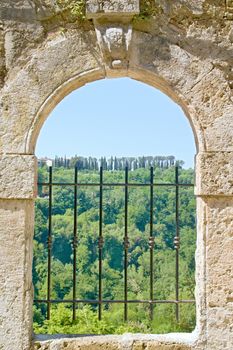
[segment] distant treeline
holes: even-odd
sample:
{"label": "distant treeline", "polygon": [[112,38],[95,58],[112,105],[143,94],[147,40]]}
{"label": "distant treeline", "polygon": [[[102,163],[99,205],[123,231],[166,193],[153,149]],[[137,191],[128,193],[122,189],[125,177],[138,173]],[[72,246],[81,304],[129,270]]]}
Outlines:
{"label": "distant treeline", "polygon": [[105,156],[98,159],[94,157],[84,157],[76,155],[70,158],[62,157],[57,157],[53,160],[46,159],[39,159],[39,166],[42,166],[46,164],[52,165],[58,168],[60,167],[69,168],[77,167],[80,170],[94,170],[98,171],[102,165],[104,171],[105,170],[111,171],[116,170],[123,170],[126,166],[130,170],[135,170],[141,168],[149,168],[152,166],[166,169],[175,165],[179,165],[181,168],[184,162],[180,160],[177,161],[174,156],[153,156],[131,157],[122,157],[118,158],[116,157],[112,157],[107,160]]}

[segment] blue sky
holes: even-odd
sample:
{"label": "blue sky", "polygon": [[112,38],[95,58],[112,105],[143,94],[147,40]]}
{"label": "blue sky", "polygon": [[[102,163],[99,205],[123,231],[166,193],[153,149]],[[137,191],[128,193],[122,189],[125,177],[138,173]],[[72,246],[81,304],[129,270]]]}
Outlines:
{"label": "blue sky", "polygon": [[194,157],[196,151],[193,133],[188,121],[180,107],[169,98],[158,90],[145,84],[126,78],[107,79],[91,83],[73,92],[61,101],[53,111],[45,123],[41,131],[37,142],[36,155],[40,157],[47,156],[52,158],[56,155],[69,157],[75,154],[83,156],[108,157],[112,156],[173,155],[178,159],[185,161],[185,167],[193,167]]}

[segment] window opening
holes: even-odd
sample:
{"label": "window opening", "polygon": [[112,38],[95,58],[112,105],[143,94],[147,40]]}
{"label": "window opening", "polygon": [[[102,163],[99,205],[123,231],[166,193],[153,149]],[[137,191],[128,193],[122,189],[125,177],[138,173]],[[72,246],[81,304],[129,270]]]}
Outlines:
{"label": "window opening", "polygon": [[75,156],[70,158],[56,157],[51,167],[51,160],[39,159],[38,198],[36,202],[36,218],[33,274],[35,290],[34,311],[34,329],[36,333],[94,333],[102,334],[132,332],[149,333],[164,333],[176,331],[191,331],[195,325],[194,274],[195,226],[195,199],[193,193],[193,170],[182,168],[182,161],[176,161],[174,156],[166,157],[157,156],[100,158]]}
{"label": "window opening", "polygon": [[[180,207],[179,203],[180,193],[180,189],[193,188],[193,184],[183,182],[179,180],[179,166],[174,167],[174,182],[162,182],[154,181],[154,167],[148,168],[148,175],[149,181],[142,183],[134,181],[129,183],[129,171],[127,166],[124,171],[125,178],[124,182],[103,182],[103,175],[104,173],[102,165],[99,172],[99,180],[96,182],[78,182],[78,167],[74,168],[74,181],[65,183],[53,180],[53,168],[49,166],[49,182],[38,182],[39,189],[48,188],[48,227],[47,250],[47,296],[44,300],[39,298],[35,299],[35,305],[42,304],[46,305],[46,317],[49,321],[51,314],[51,305],[62,303],[69,304],[72,308],[72,317],[75,322],[76,318],[76,309],[79,304],[97,305],[98,311],[98,319],[101,320],[103,307],[108,307],[112,304],[124,304],[124,320],[128,322],[128,306],[131,304],[147,304],[149,307],[149,316],[151,321],[156,315],[156,311],[154,314],[154,305],[159,304],[175,304],[176,321],[179,322],[180,318],[179,316],[180,304],[195,303],[194,299],[183,300],[180,296],[180,284],[179,280],[180,272]],[[78,220],[77,205],[79,200],[78,195],[78,190],[84,188],[97,188],[99,192],[99,224],[98,239],[94,242],[98,247],[98,298],[94,299],[87,299],[77,298],[77,269],[78,231],[77,224]],[[103,298],[103,248],[104,244],[103,221],[103,194],[105,190],[114,187],[124,189],[124,234],[122,248],[124,252],[124,267],[122,270],[124,282],[124,298],[120,299],[109,299]],[[53,187],[69,188],[73,187],[73,235],[71,244],[73,257],[72,294],[72,298],[68,298],[60,299],[52,297],[52,245],[53,241],[52,226],[53,200]],[[128,231],[128,216],[129,188],[144,188],[148,189],[149,213],[149,234],[146,239],[149,249],[150,262],[148,268],[149,268],[148,299],[129,298],[128,276],[129,256],[130,239]],[[174,263],[175,282],[174,289],[175,299],[159,300],[156,296],[156,280],[154,274],[156,267],[154,260],[154,254],[156,254],[156,236],[154,230],[154,217],[156,214],[156,206],[154,202],[154,189],[163,187],[175,189],[175,228],[173,241],[174,245],[175,255]]]}

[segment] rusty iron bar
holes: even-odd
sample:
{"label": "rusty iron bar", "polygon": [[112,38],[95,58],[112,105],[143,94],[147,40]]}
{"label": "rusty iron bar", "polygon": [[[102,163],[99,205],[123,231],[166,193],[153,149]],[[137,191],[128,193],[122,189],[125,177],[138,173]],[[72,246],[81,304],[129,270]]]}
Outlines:
{"label": "rusty iron bar", "polygon": [[99,193],[99,236],[98,240],[99,260],[99,281],[98,300],[98,319],[101,320],[102,318],[102,273],[103,265],[102,267],[103,251],[103,202],[103,168],[101,165],[100,170],[100,174]]}
{"label": "rusty iron bar", "polygon": [[[73,234],[73,300],[77,299],[76,298],[76,294],[77,274],[77,193],[78,187],[76,186],[78,179],[78,170],[76,166],[75,168],[74,181],[75,185],[74,190],[74,215]],[[73,321],[76,320],[76,304],[74,300],[73,305]]]}
{"label": "rusty iron bar", "polygon": [[[125,304],[125,300],[123,299],[110,300],[108,299],[102,299],[101,301],[97,300],[89,299],[75,299],[77,300],[69,299],[62,299],[64,300],[58,299],[51,299],[50,298],[49,303],[55,303],[53,304],[60,303],[70,303],[72,304],[73,302],[78,303],[97,304],[95,305],[101,304],[105,304],[118,303]],[[128,304],[138,304],[142,303],[153,304],[167,304],[165,303],[172,304],[186,304],[195,303],[195,299],[185,300],[178,300],[180,301],[174,300],[141,300],[137,299],[133,300],[129,299],[127,301]],[[48,299],[35,299],[34,302],[37,303],[44,303],[44,304],[48,303]]]}
{"label": "rusty iron bar", "polygon": [[[154,177],[154,171],[153,167],[151,167],[150,172],[150,220],[150,234],[149,239],[150,259],[150,300],[153,301],[154,297],[154,289],[153,291],[154,285],[154,245],[153,226],[153,214],[154,210],[153,206],[154,194],[154,189],[153,185]],[[150,316],[151,322],[153,319],[153,312],[154,310],[153,303],[150,303]]]}
{"label": "rusty iron bar", "polygon": [[50,320],[51,314],[51,305],[50,301],[51,297],[51,273],[52,253],[52,178],[53,172],[52,167],[49,167],[49,199],[48,218],[48,235],[47,239],[48,253],[48,264],[47,269],[48,267],[47,282],[47,301],[48,299],[47,308],[47,320]]}
{"label": "rusty iron bar", "polygon": [[180,238],[180,233],[179,212],[179,169],[177,165],[175,168],[175,181],[176,185],[175,190],[176,190],[175,197],[175,212],[176,230],[176,234],[174,238],[175,258],[175,267],[176,271],[175,273],[176,283],[175,287],[176,299],[177,303],[176,304],[176,321],[179,322],[180,315],[179,314],[179,302],[178,304],[179,298],[179,258]]}
{"label": "rusty iron bar", "polygon": [[[61,187],[65,186],[69,186],[88,187],[99,187],[101,183],[78,183],[76,184],[73,182],[62,183],[58,182],[53,182],[52,184],[51,182],[51,186],[61,186]],[[127,187],[149,187],[152,185],[149,183],[132,183],[128,182]],[[177,184],[175,183],[153,183],[154,188],[155,187],[173,187],[177,186]],[[120,183],[122,182],[116,183],[104,183],[103,181],[102,185],[103,187],[107,186],[112,187],[116,186],[117,187],[124,187],[127,185],[124,183]],[[194,187],[194,184],[179,183],[178,186],[181,187]],[[40,182],[42,183],[38,183],[38,185],[43,186],[49,186],[50,184],[46,182]]]}
{"label": "rusty iron bar", "polygon": [[126,167],[125,170],[125,215],[124,234],[124,297],[125,301],[124,308],[124,321],[128,321],[128,306],[127,302],[128,296],[128,250],[129,246],[128,229],[128,167]]}

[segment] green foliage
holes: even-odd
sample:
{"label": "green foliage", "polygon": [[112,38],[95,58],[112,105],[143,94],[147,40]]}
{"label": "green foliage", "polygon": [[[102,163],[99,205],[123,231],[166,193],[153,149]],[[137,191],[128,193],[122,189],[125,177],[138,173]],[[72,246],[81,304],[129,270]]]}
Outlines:
{"label": "green foliage", "polygon": [[134,17],[134,21],[149,20],[149,19],[154,17],[162,12],[161,9],[161,8],[158,4],[157,5],[155,0],[140,0],[140,13]]}
{"label": "green foliage", "polygon": [[73,20],[84,21],[86,17],[85,12],[85,0],[57,0],[57,2],[59,6],[63,11],[67,11],[70,15]]}
{"label": "green foliage", "polygon": [[181,306],[181,315],[182,321],[177,325],[174,315],[174,307],[169,305],[155,306],[154,320],[151,322],[143,316],[149,311],[142,307],[141,308],[129,307],[129,316],[131,320],[126,323],[122,321],[122,312],[121,308],[114,306],[103,312],[103,316],[101,321],[98,320],[97,313],[89,306],[81,306],[76,311],[76,320],[72,321],[70,308],[62,304],[60,304],[52,309],[51,320],[45,320],[41,326],[41,314],[38,309],[34,308],[34,331],[38,334],[113,334],[136,333],[156,333],[181,332],[185,329],[187,331],[192,331],[195,320],[195,308],[193,307]]}
{"label": "green foliage", "polygon": [[[77,317],[76,321],[72,321],[70,317],[70,309],[63,305],[60,305],[52,310],[52,321],[44,321],[42,328],[37,322],[34,322],[34,330],[36,333],[59,334],[57,333],[74,334],[121,334],[125,332],[134,332],[147,333],[151,330],[147,326],[137,321],[131,321],[126,326],[123,322],[119,322],[119,314],[117,310],[112,313],[108,312],[104,312],[102,321],[98,321],[97,313],[92,310],[90,306],[84,306],[77,310]],[[38,310],[36,314],[37,319],[39,319],[39,315]]]}
{"label": "green foliage", "polygon": [[[115,304],[103,305],[103,321],[97,321],[97,305],[77,305],[77,320],[72,322],[72,304],[53,305],[51,320],[46,321],[46,305],[40,304],[34,307],[34,329],[36,333],[69,333],[120,334],[125,332],[158,333],[177,331],[191,331],[195,324],[195,307],[191,304],[180,305],[180,323],[175,322],[175,304],[159,304],[154,307],[154,321],[149,322],[149,304],[129,304],[129,322],[123,323],[123,304]],[[150,254],[148,240],[150,233],[150,193],[148,187],[130,187],[128,207],[128,232],[130,243],[128,254],[128,299],[149,300],[150,270]],[[77,250],[77,299],[98,299],[98,241],[99,219],[99,191],[98,187],[78,187],[77,226],[78,241]],[[175,189],[171,187],[155,187],[153,225],[153,234],[155,238],[154,261],[154,292],[156,300],[168,300],[175,299],[175,253],[173,240],[176,232],[175,219]],[[104,238],[103,255],[103,298],[109,300],[124,299],[124,263],[123,248],[124,226],[124,188],[116,186],[109,188],[105,187],[103,194],[103,234]],[[74,190],[72,186],[63,187],[55,185],[53,192],[52,233],[53,237],[52,256],[52,299],[72,299],[73,253],[72,246],[74,210]],[[194,256],[196,236],[195,229],[195,201],[192,188],[183,187],[179,189],[180,233],[181,238],[180,255],[180,299],[194,299],[194,273],[195,265]],[[33,277],[35,289],[35,298],[46,299],[47,291],[47,248],[48,188],[44,186],[39,191],[39,197],[36,202]],[[66,183],[74,181],[74,169],[60,167],[53,170],[53,181]],[[166,168],[156,167],[154,182],[174,183],[174,167]],[[145,183],[149,181],[149,169],[140,168],[129,172],[129,182]],[[94,170],[81,170],[78,175],[79,182],[91,182],[95,183],[99,181],[99,173]],[[112,183],[124,182],[124,171],[104,171],[104,182]],[[194,174],[192,169],[186,170],[180,169],[179,179],[180,183],[192,183]],[[47,168],[42,166],[39,170],[39,180],[44,182],[48,180]]]}

